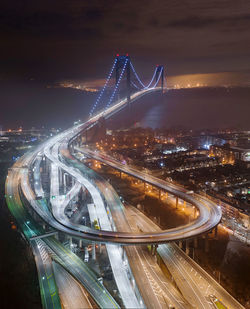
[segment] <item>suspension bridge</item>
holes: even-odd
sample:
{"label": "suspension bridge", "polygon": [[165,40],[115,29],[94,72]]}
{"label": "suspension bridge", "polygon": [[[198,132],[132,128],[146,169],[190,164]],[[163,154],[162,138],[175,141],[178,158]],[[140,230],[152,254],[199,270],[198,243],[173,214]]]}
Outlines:
{"label": "suspension bridge", "polygon": [[[90,110],[88,119],[49,139],[19,159],[9,171],[6,183],[6,198],[9,209],[17,221],[26,239],[31,243],[38,269],[42,300],[44,307],[49,308],[60,307],[59,296],[56,289],[51,290],[51,286],[56,284],[53,272],[48,278],[40,275],[46,273],[48,260],[43,263],[42,254],[42,249],[73,276],[78,282],[82,284],[101,308],[119,308],[120,306],[87,264],[87,244],[92,243],[92,258],[96,259],[95,244],[105,244],[113,275],[125,308],[142,308],[149,307],[153,303],[158,306],[157,296],[154,292],[146,295],[147,291],[143,291],[143,287],[148,277],[147,265],[140,262],[141,257],[136,249],[126,250],[119,245],[130,245],[153,244],[164,244],[170,241],[188,239],[209,231],[218,225],[221,218],[221,210],[215,203],[198,195],[192,195],[185,189],[154,177],[129,166],[124,166],[115,160],[100,153],[90,151],[84,144],[82,138],[87,131],[97,125],[101,118],[107,119],[128,106],[143,96],[155,91],[163,92],[166,88],[166,81],[164,75],[164,68],[161,64],[154,68],[152,75],[147,84],[138,74],[129,55],[116,55],[104,84]],[[141,233],[130,230],[121,202],[116,193],[108,183],[100,179],[96,174],[81,163],[75,156],[76,152],[82,152],[86,155],[140,180],[150,184],[163,191],[191,204],[199,210],[199,216],[190,223],[173,229],[149,231]],[[179,308],[187,308],[186,301],[190,302],[190,307],[211,308],[209,304],[205,304],[207,296],[195,291],[193,284],[191,288],[184,286],[183,291],[188,295],[185,300],[178,291],[165,290],[164,299],[171,300]],[[86,190],[91,197],[93,203],[87,205],[88,216],[90,220],[98,222],[99,228],[97,229],[82,222],[74,222],[65,215],[65,210],[74,200],[82,199]],[[215,283],[209,281],[215,291],[230,304],[230,308],[241,308],[237,302],[229,295],[218,289]],[[78,241],[78,248],[85,247],[85,263],[71,250],[74,241]],[[132,269],[128,266],[134,254],[139,257],[135,262],[137,269]],[[166,257],[168,251],[163,249],[161,253]],[[65,241],[69,241],[69,248],[64,245]],[[125,94],[123,98],[118,98],[121,93]],[[130,252],[131,256],[125,257]]]}

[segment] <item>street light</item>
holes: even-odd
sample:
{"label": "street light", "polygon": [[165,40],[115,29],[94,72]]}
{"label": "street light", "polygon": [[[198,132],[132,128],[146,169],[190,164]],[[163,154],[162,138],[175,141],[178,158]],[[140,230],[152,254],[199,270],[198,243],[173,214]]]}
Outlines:
{"label": "street light", "polygon": [[86,217],[83,216],[82,218],[84,221],[85,223],[85,227],[86,225]]}

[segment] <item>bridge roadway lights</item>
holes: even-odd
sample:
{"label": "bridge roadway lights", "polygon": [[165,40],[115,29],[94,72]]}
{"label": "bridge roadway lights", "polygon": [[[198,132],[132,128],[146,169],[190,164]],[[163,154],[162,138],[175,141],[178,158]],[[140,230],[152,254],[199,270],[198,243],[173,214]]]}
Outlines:
{"label": "bridge roadway lights", "polygon": [[126,55],[117,55],[116,58],[115,73],[115,80],[116,78],[115,84],[118,85],[118,83],[120,76],[120,72],[124,66],[124,65],[127,61],[126,70],[126,78],[127,96],[127,101],[130,106],[131,87],[130,68],[130,56]]}

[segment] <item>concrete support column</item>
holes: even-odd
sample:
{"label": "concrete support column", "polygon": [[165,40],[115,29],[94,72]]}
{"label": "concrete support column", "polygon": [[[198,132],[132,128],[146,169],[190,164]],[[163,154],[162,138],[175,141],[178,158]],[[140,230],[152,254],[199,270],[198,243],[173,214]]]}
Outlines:
{"label": "concrete support column", "polygon": [[217,225],[214,229],[214,233],[215,237],[217,237],[218,227]]}
{"label": "concrete support column", "polygon": [[125,251],[123,246],[121,246],[122,252],[122,260],[126,259],[125,258]]}
{"label": "concrete support column", "polygon": [[178,243],[179,247],[180,248],[182,249],[183,247],[183,243],[180,239]]}
{"label": "concrete support column", "polygon": [[70,250],[71,250],[72,246],[72,237],[70,236],[68,237]]}
{"label": "concrete support column", "polygon": [[59,185],[61,186],[63,183],[63,174],[64,174],[62,170],[59,168]]}
{"label": "concrete support column", "polygon": [[190,240],[186,240],[186,251],[185,251],[188,256],[190,252],[189,241]]}
{"label": "concrete support column", "polygon": [[178,207],[178,197],[176,197],[176,210]]}
{"label": "concrete support column", "polygon": [[159,189],[159,200],[161,200],[161,189]]}
{"label": "concrete support column", "polygon": [[92,246],[92,259],[95,260],[96,260],[96,252],[95,243],[93,243]]}
{"label": "concrete support column", "polygon": [[208,234],[206,234],[205,239],[205,253],[208,253],[209,251],[209,241]]}
{"label": "concrete support column", "polygon": [[79,242],[79,248],[82,248],[82,239],[80,239]]}
{"label": "concrete support column", "polygon": [[165,192],[166,196],[167,199],[168,197],[168,192]]}
{"label": "concrete support column", "polygon": [[49,169],[49,165],[48,161],[44,155],[43,158],[44,159],[42,159],[44,163],[44,170],[46,174],[48,173]]}
{"label": "concrete support column", "polygon": [[157,252],[157,249],[158,245],[152,245],[152,255],[155,256]]}
{"label": "concrete support column", "polygon": [[195,237],[194,240],[194,248],[198,248],[198,237]]}
{"label": "concrete support column", "polygon": [[183,204],[183,206],[186,207],[186,201],[184,199]]}
{"label": "concrete support column", "polygon": [[155,256],[157,254],[157,250],[158,246],[156,243],[155,248],[155,253],[154,251],[155,255],[154,253]]}
{"label": "concrete support column", "polygon": [[66,191],[67,184],[66,179],[67,175],[65,172],[63,175],[63,192],[65,195]]}

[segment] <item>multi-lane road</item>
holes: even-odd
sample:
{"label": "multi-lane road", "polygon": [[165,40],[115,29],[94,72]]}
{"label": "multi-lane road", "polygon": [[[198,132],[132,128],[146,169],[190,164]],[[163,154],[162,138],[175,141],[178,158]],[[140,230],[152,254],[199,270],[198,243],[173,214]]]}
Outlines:
{"label": "multi-lane road", "polygon": [[[143,299],[148,304],[155,298],[153,308],[158,308],[158,304],[173,303],[179,308],[187,308],[191,300],[187,300],[176,290],[169,287],[168,291],[164,290],[166,284],[156,279],[156,275],[148,263],[148,259],[141,249],[134,247],[128,247],[125,252],[131,265],[132,273],[124,271],[122,279],[119,275],[119,268],[124,260],[119,255],[116,246],[109,243],[130,245],[153,244],[193,237],[199,234],[209,231],[219,223],[221,218],[221,210],[216,204],[200,196],[191,195],[182,188],[156,178],[97,152],[92,152],[86,148],[76,149],[87,155],[126,173],[142,180],[174,195],[192,204],[199,209],[199,215],[197,219],[184,226],[162,231],[158,230],[147,230],[139,232],[129,226],[118,197],[111,186],[107,184],[103,185],[102,181],[89,172],[74,158],[70,154],[68,149],[73,140],[90,127],[96,124],[101,117],[109,118],[126,106],[126,100],[121,100],[108,109],[97,114],[87,121],[63,132],[45,142],[22,158],[10,169],[6,183],[6,193],[8,205],[12,213],[16,218],[24,234],[32,243],[34,253],[38,262],[41,292],[44,306],[50,308],[49,302],[57,303],[56,307],[60,307],[58,290],[49,289],[50,283],[45,281],[52,280],[61,282],[61,277],[60,267],[54,267],[60,274],[44,277],[44,268],[38,243],[33,237],[42,237],[45,231],[41,226],[41,222],[53,230],[75,238],[105,243],[116,282],[126,307],[136,306],[144,307]],[[75,254],[52,236],[43,238],[44,244],[53,255],[53,259],[66,269],[76,280],[84,286],[100,307],[105,308],[120,308],[117,303],[104,286],[100,282],[93,271]],[[100,224],[100,230],[69,221],[64,214],[64,209],[82,188],[86,189],[89,193],[95,206],[97,220]],[[40,167],[43,160],[50,166],[50,205],[48,205],[42,185]],[[142,287],[144,277],[146,281],[153,280],[157,286],[156,290],[160,290],[162,295],[160,299],[147,293],[151,290],[145,291],[139,288],[142,298],[135,292],[136,281]],[[66,173],[74,180],[74,184],[69,192],[62,194],[62,173]],[[148,93],[156,90],[154,89],[140,91],[132,96],[132,102]],[[135,274],[135,282],[127,279]]]}
{"label": "multi-lane road", "polygon": [[[193,260],[187,255],[174,243],[161,244],[157,249],[158,253],[168,268],[184,298],[188,303],[190,305],[196,308],[207,308],[209,309],[216,308],[213,304],[211,298],[213,296],[221,300],[226,307],[232,309],[245,308],[236,300],[204,270]],[[126,208],[126,214],[131,226],[141,230],[156,231],[161,229],[156,224],[137,209],[128,205]]]}
{"label": "multi-lane road", "polygon": [[[120,171],[143,181],[160,189],[170,193],[190,203],[199,209],[199,215],[197,219],[187,224],[187,225],[159,232],[148,234],[149,233],[134,234],[132,235],[135,243],[157,243],[188,238],[190,238],[210,230],[216,226],[221,221],[221,210],[215,203],[201,196],[197,195],[189,194],[189,192],[183,188],[155,177],[134,167],[124,164],[105,154],[91,150],[87,147],[75,147],[76,151],[80,152],[91,158],[95,159]],[[150,241],[147,240],[149,236]]]}

